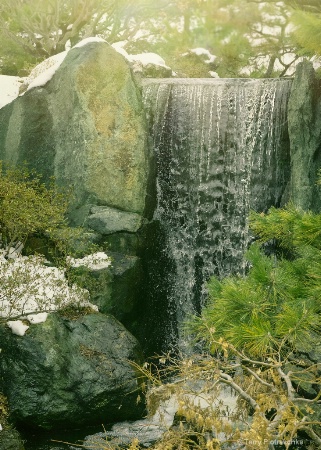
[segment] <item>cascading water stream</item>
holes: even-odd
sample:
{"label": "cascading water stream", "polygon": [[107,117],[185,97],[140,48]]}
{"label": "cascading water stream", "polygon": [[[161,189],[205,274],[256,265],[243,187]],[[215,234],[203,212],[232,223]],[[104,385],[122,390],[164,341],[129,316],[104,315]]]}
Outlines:
{"label": "cascading water stream", "polygon": [[292,80],[206,79],[153,79],[144,81],[143,92],[157,165],[157,205],[153,219],[158,222],[163,234],[163,250],[169,261],[168,270],[164,280],[169,307],[179,324],[191,313],[199,311],[206,297],[206,282],[212,274],[222,277],[232,273],[243,273],[245,267],[243,255],[249,244],[249,234],[247,220],[250,209],[265,210],[272,205],[279,205],[289,177],[289,155],[287,131],[287,104]]}

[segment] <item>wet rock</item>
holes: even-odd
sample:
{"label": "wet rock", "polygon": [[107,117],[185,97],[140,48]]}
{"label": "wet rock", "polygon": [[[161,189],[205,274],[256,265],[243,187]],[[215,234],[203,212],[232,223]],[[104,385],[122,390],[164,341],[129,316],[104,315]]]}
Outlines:
{"label": "wet rock", "polygon": [[318,212],[321,208],[321,195],[320,188],[315,184],[318,177],[318,171],[321,165],[321,83],[316,78],[312,63],[305,61],[298,64],[295,77],[293,81],[288,107],[288,125],[290,142],[291,164],[290,198],[296,206],[305,210],[311,209]]}
{"label": "wet rock", "polygon": [[135,213],[131,213],[126,211],[121,211],[114,208],[106,207],[101,207],[92,207],[86,223],[87,226],[97,232],[103,235],[106,235],[121,231],[123,231],[135,233],[141,227],[143,219],[141,215]]}
{"label": "wet rock", "polygon": [[2,351],[0,362],[0,386],[7,398],[12,420],[21,425],[51,429],[63,426],[69,428],[82,424],[106,423],[121,419],[134,419],[140,417],[145,406],[136,402],[139,389],[139,378],[129,361],[140,363],[142,359],[140,347],[137,341],[115,318],[98,313],[83,315],[83,312],[70,310],[65,312],[50,314],[46,322],[31,326],[25,336],[14,336],[6,325],[0,325],[0,338]]}

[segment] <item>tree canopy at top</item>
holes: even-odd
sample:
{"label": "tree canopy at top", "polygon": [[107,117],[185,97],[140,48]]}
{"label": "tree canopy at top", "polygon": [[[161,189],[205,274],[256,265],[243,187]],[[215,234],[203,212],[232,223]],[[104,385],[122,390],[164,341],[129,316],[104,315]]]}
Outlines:
{"label": "tree canopy at top", "polygon": [[[0,6],[0,73],[11,75],[24,75],[36,64],[87,37],[98,36],[107,40],[110,44],[126,40],[126,50],[132,53],[153,52],[159,53],[179,76],[193,76],[210,77],[209,73],[215,71],[222,77],[246,76],[263,77],[292,75],[296,60],[303,54],[310,56],[320,53],[321,7],[320,0],[169,0],[86,0],[2,0]],[[192,51],[199,48],[207,50],[211,56],[207,59],[199,56],[201,52]]]}

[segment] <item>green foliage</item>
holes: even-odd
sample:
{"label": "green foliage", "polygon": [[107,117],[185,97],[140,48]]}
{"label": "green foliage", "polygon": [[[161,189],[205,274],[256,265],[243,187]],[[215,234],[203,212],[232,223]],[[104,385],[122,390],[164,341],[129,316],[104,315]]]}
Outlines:
{"label": "green foliage", "polygon": [[[321,292],[321,258],[320,225],[321,215],[300,211],[290,205],[283,209],[271,208],[267,214],[252,213],[250,223],[259,238],[250,248],[246,256],[250,266],[246,276],[229,277],[222,280],[213,277],[208,284],[209,300],[200,317],[193,317],[186,326],[188,333],[192,332],[198,342],[198,353],[186,356],[181,360],[168,360],[169,375],[164,384],[156,382],[147,397],[151,397],[154,393],[175,396],[179,406],[174,424],[154,446],[154,450],[164,450],[180,448],[223,449],[242,443],[242,448],[249,450],[270,450],[278,448],[288,449],[296,437],[300,448],[318,449],[321,445],[320,418],[321,377],[320,362],[314,362],[320,358]],[[237,398],[234,408],[226,414],[222,398],[227,397],[223,386],[227,386],[233,390]],[[259,246],[268,241],[279,247],[277,255],[266,255]],[[159,361],[166,365],[166,356]],[[171,377],[170,371],[174,371],[176,377]],[[199,399],[206,403],[202,408]],[[302,432],[309,440],[304,441]]]}
{"label": "green foliage", "polygon": [[38,253],[44,253],[48,258],[64,259],[67,253],[77,257],[97,250],[97,246],[91,240],[87,233],[81,228],[72,228],[68,226],[66,215],[71,193],[65,190],[59,189],[52,179],[49,185],[44,183],[39,175],[25,167],[15,168],[9,166],[5,167],[0,160],[0,233],[1,239],[0,246],[8,252],[13,248],[21,250],[26,244],[25,253],[31,254],[37,251],[37,240],[39,244]]}
{"label": "green foliage", "polygon": [[[174,0],[160,0],[156,3],[152,0],[54,0],[49,2],[41,0],[4,0],[0,5],[0,36],[2,45],[0,51],[0,71],[5,74],[15,74],[24,75],[29,66],[64,50],[67,43],[73,45],[84,38],[92,36],[104,37],[109,43],[127,40],[129,43],[126,49],[130,52],[137,53],[149,51],[159,53],[179,76],[190,77],[210,77],[209,71],[216,71],[220,77],[258,76],[265,77],[288,75],[297,58],[298,44],[289,31],[293,2],[234,0]],[[190,57],[189,49],[204,47],[217,57],[215,62],[207,63],[201,58]]]}
{"label": "green foliage", "polygon": [[0,391],[0,423],[2,424],[7,419],[8,415],[8,403],[6,398]]}
{"label": "green foliage", "polygon": [[291,203],[287,208],[281,209],[271,208],[268,214],[261,214],[252,212],[250,216],[250,225],[253,231],[259,239],[260,244],[266,242],[272,239],[277,239],[279,243],[283,248],[297,251],[301,250],[307,245],[321,250],[321,215],[310,212],[306,212],[296,209]]}
{"label": "green foliage", "polygon": [[[47,186],[42,182],[40,176],[24,168],[4,168],[1,164],[0,169],[0,231],[1,237],[0,248],[1,252],[0,271],[0,319],[15,318],[34,312],[49,311],[68,306],[73,308],[92,307],[88,302],[89,296],[88,287],[92,287],[87,280],[93,284],[95,280],[90,280],[87,269],[81,268],[73,270],[81,272],[81,276],[72,276],[72,261],[66,255],[80,256],[97,249],[83,229],[67,227],[66,214],[69,196],[67,192],[59,190],[52,179],[51,185]],[[20,254],[26,243],[32,246],[36,241],[41,242],[41,248],[34,247],[24,252],[31,256],[24,256]],[[63,268],[51,267],[45,257],[38,254],[43,252],[47,258]],[[108,256],[103,254],[104,262]],[[98,261],[100,254],[96,253]]]}
{"label": "green foliage", "polygon": [[292,20],[296,27],[294,33],[294,37],[300,46],[301,47],[300,54],[311,56],[316,55],[321,55],[321,15],[319,11],[319,13],[307,12],[309,11],[296,10],[293,14]]}
{"label": "green foliage", "polygon": [[50,56],[64,51],[67,43],[74,45],[82,39],[93,36],[104,36],[110,43],[120,40],[124,40],[137,31],[137,26],[128,27],[128,22],[144,18],[146,2],[141,0],[23,0],[1,0],[0,5],[0,37],[1,41],[0,60],[0,69],[2,73],[14,75],[25,75],[20,71],[25,68],[31,63],[40,62]]}
{"label": "green foliage", "polygon": [[68,196],[56,188],[53,183],[48,187],[42,182],[39,176],[25,169],[5,168],[1,165],[0,170],[0,230],[4,247],[9,247],[18,241],[24,243],[29,236],[36,234],[46,234],[50,236],[57,228],[62,228],[66,226],[65,215],[68,203]]}
{"label": "green foliage", "polygon": [[[299,387],[313,386],[317,390],[320,384],[316,363],[309,365],[289,352],[284,359],[279,353],[264,361],[251,359],[222,339],[217,342],[219,352],[218,356],[201,353],[190,354],[180,359],[165,355],[159,358],[158,364],[146,363],[140,370],[148,382],[147,403],[150,416],[155,414],[161,404],[166,407],[168,399],[176,400],[177,409],[173,424],[167,428],[163,435],[151,448],[155,450],[165,450],[184,449],[213,450],[226,449],[242,444],[242,450],[268,450],[294,448],[289,444],[297,438],[298,448],[307,448],[314,450],[320,448],[320,408],[318,404],[320,396],[313,388],[309,393],[314,397],[306,400],[297,393]],[[105,446],[100,444],[102,448],[115,449],[114,443],[106,438]],[[302,430],[309,437],[306,441],[302,437]],[[230,390],[235,393],[234,402]],[[283,441],[285,446],[278,445]]]}
{"label": "green foliage", "polygon": [[[193,1],[186,0],[177,2],[162,1],[162,14],[154,17],[145,23],[145,27],[150,33],[130,43],[127,50],[140,48],[139,52],[149,50],[161,54],[165,59],[167,63],[179,76],[188,77],[210,77],[209,71],[216,71],[220,77],[273,77],[289,75],[297,58],[296,51],[296,44],[292,39],[288,26],[291,19],[290,14],[290,9],[281,2],[253,2],[246,0],[227,0]],[[205,58],[195,58],[191,57],[189,50],[200,47],[208,50],[217,57],[214,62],[204,62]]]}
{"label": "green foliage", "polygon": [[[266,358],[283,349],[287,351],[289,347],[294,350],[310,343],[311,333],[321,330],[321,305],[319,300],[321,289],[320,269],[321,265],[321,215],[297,210],[291,205],[283,209],[271,208],[268,214],[251,213],[250,224],[260,241],[252,245],[246,256],[250,264],[250,268],[246,277],[232,277],[220,280],[213,277],[209,283],[209,301],[200,318],[195,318],[190,325],[198,338],[206,341],[212,352],[220,348],[218,343],[220,338],[232,344],[236,349],[243,350],[251,356]],[[284,257],[266,256],[260,248],[258,244],[273,240],[291,256],[290,261]]]}

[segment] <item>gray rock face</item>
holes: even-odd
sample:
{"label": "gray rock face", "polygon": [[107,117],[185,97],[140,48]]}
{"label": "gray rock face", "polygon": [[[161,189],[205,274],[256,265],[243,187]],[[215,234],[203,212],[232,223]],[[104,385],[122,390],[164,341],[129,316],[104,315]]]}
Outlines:
{"label": "gray rock face", "polygon": [[90,213],[86,222],[86,225],[92,229],[103,235],[106,235],[121,231],[135,232],[141,227],[142,223],[142,216],[138,214],[119,210],[114,208],[97,206],[91,208]]}
{"label": "gray rock face", "polygon": [[128,360],[141,362],[141,354],[138,342],[113,316],[105,316],[99,313],[69,318],[56,313],[50,315],[45,323],[32,325],[24,337],[16,336],[3,324],[0,328],[0,339],[2,351],[0,362],[0,387],[7,397],[12,419],[18,423],[49,429],[61,426],[70,427],[81,424],[100,423],[108,423],[121,418],[138,418],[142,413],[143,405],[136,403],[139,387],[137,375]]}
{"label": "gray rock face", "polygon": [[138,314],[139,308],[139,295],[141,280],[144,276],[140,258],[132,255],[125,255],[109,251],[108,253],[112,260],[112,266],[101,269],[73,268],[73,276],[85,287],[89,290],[91,302],[99,307],[100,312],[106,314],[111,314],[117,319],[123,323],[128,330],[135,335],[140,327]]}
{"label": "gray rock face", "polygon": [[312,64],[306,61],[299,64],[296,71],[296,75],[293,81],[288,107],[288,125],[290,142],[291,160],[291,169],[290,198],[296,206],[306,210],[311,209],[316,211],[320,211],[321,205],[321,199],[320,190],[316,185],[317,173],[321,165],[321,112],[320,81],[316,79]]}
{"label": "gray rock face", "polygon": [[145,208],[145,201],[149,170],[149,155],[146,144],[145,122],[140,93],[134,81],[128,65],[122,56],[106,43],[95,42],[71,50],[53,77],[45,86],[34,88],[0,110],[0,158],[15,164],[25,162],[47,178],[54,175],[58,184],[73,188],[74,198],[70,213],[72,223],[82,225],[91,207],[97,205],[109,206],[130,212],[142,214]]}

